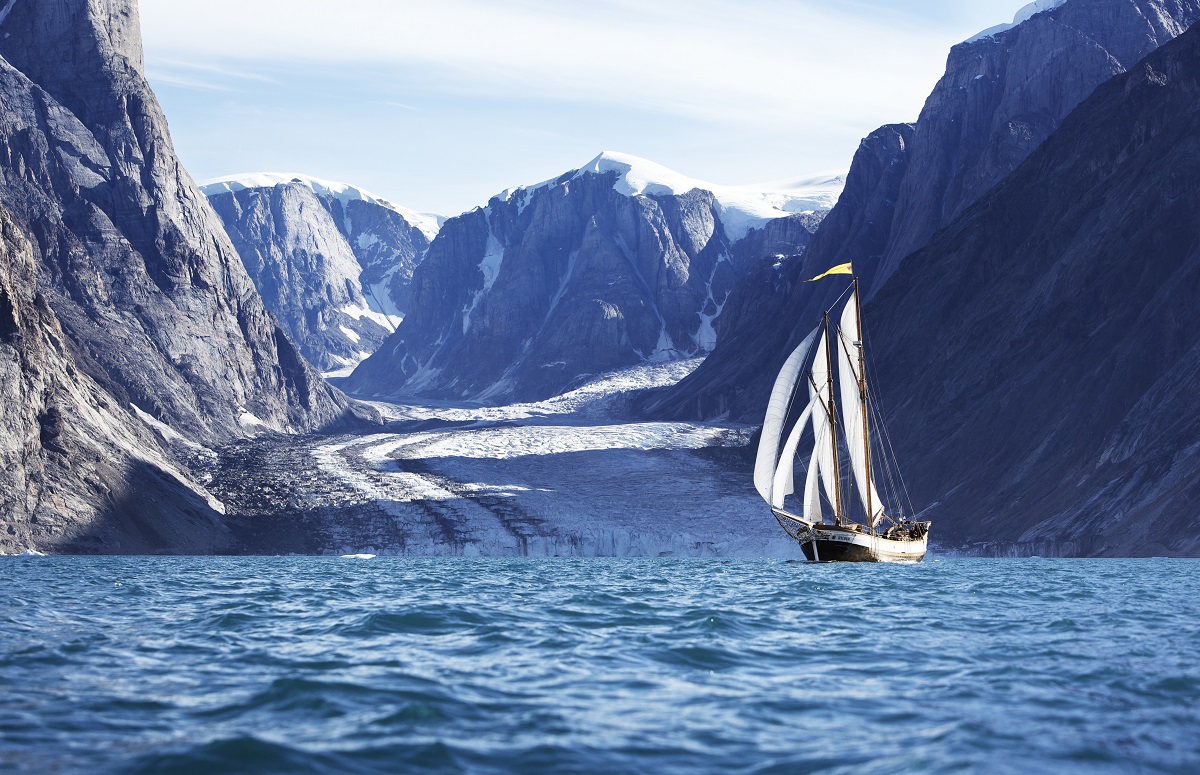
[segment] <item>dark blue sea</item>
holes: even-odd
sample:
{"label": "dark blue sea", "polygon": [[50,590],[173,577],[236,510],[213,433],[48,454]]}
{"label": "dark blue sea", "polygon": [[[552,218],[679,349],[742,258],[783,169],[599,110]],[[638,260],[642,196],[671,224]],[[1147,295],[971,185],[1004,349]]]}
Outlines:
{"label": "dark blue sea", "polygon": [[1187,560],[1022,560],[932,559],[919,566],[817,565],[770,561],[645,559],[23,558],[0,558],[0,771],[38,773],[336,773],[421,772],[679,773],[1200,772],[1200,562]]}

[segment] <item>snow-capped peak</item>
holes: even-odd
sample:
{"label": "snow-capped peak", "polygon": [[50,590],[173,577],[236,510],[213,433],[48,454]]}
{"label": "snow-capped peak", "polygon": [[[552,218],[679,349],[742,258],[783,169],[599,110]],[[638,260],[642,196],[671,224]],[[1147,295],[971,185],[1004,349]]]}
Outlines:
{"label": "snow-capped peak", "polygon": [[286,183],[296,183],[306,186],[319,196],[328,196],[345,204],[355,200],[369,202],[395,211],[432,241],[445,219],[438,215],[419,213],[393,203],[354,185],[330,181],[303,174],[283,173],[245,173],[206,180],[199,184],[201,192],[208,197],[228,192],[235,193],[246,189],[269,188]]}
{"label": "snow-capped peak", "polygon": [[602,174],[617,171],[618,177],[613,189],[628,196],[649,195],[680,195],[697,188],[712,191],[712,184],[690,178],[649,160],[628,154],[609,151],[604,151],[576,171],[574,178],[578,178],[586,174]]}
{"label": "snow-capped peak", "polygon": [[993,26],[967,39],[964,43],[969,43],[996,35],[1006,31],[1022,23],[1037,14],[1054,9],[1064,4],[1067,0],[1035,0],[1017,11],[1011,23],[1005,23]]}
{"label": "snow-capped peak", "polygon": [[[617,173],[613,189],[627,196],[678,196],[696,189],[712,192],[717,202],[722,221],[731,240],[741,240],[751,229],[759,228],[767,221],[797,213],[832,209],[845,185],[845,173],[832,173],[757,185],[721,185],[688,177],[652,161],[625,153],[604,151],[574,172],[570,181],[591,174]],[[527,192],[555,185],[561,177],[523,188]],[[506,201],[523,189],[509,189],[499,196]]]}

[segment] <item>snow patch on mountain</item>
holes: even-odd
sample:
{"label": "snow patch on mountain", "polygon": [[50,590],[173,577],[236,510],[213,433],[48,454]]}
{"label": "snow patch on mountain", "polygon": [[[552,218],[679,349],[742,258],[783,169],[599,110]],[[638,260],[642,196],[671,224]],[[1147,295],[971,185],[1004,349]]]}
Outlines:
{"label": "snow patch on mountain", "polygon": [[1057,8],[1064,4],[1067,0],[1037,0],[1024,6],[1016,13],[1011,23],[1004,23],[988,28],[962,42],[970,43],[1002,33],[1022,23],[1037,14]]}
{"label": "snow patch on mountain", "polygon": [[481,301],[490,291],[499,274],[500,267],[504,256],[504,247],[495,236],[489,227],[488,239],[484,257],[480,262],[479,267],[484,279],[483,287],[476,292],[470,305],[464,310],[462,323],[464,335],[469,329],[472,315]]}
{"label": "snow patch on mountain", "polygon": [[633,155],[610,151],[605,151],[568,176],[561,176],[530,186],[506,190],[497,196],[506,201],[519,194],[523,205],[532,191],[567,183],[588,174],[618,173],[613,189],[627,196],[678,196],[697,189],[712,193],[717,201],[719,214],[730,239],[735,242],[745,237],[752,229],[760,228],[768,221],[793,214],[833,209],[845,185],[845,173],[829,173],[762,184],[740,185],[721,185],[688,177],[659,164]]}
{"label": "snow patch on mountain", "polygon": [[377,311],[369,307],[362,307],[352,304],[341,307],[340,311],[356,320],[360,320],[364,317],[387,329],[394,331],[403,320],[403,315],[397,314],[389,314]]}
{"label": "snow patch on mountain", "polygon": [[[135,404],[130,402],[130,406],[138,418],[161,435],[165,441],[170,442],[176,441],[195,451],[207,451],[205,447],[189,439],[168,425],[143,410]],[[0,16],[1,22],[4,16]]]}
{"label": "snow patch on mountain", "polygon": [[297,183],[308,187],[319,196],[328,196],[345,204],[351,201],[366,201],[395,211],[432,241],[446,219],[442,215],[419,213],[391,202],[354,185],[330,181],[303,174],[267,173],[244,173],[205,180],[199,186],[206,197],[228,192],[233,193],[248,189],[269,188],[286,183]]}

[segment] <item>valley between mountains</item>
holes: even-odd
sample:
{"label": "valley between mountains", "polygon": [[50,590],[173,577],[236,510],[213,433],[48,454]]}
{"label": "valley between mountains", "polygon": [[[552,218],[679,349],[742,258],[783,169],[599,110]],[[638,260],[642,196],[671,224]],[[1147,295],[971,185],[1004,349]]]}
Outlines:
{"label": "valley between mountains", "polygon": [[650,556],[801,556],[797,547],[763,516],[750,480],[751,460],[744,448],[754,430],[751,426],[715,422],[647,421],[630,413],[630,398],[640,390],[674,383],[699,363],[694,360],[638,367],[609,375],[574,391],[541,402],[493,407],[444,402],[408,405],[374,402],[387,424],[380,431],[326,436],[259,437],[222,449],[210,488],[228,508],[231,546],[244,552],[359,553],[413,555]]}
{"label": "valley between mountains", "polygon": [[845,279],[808,280],[849,262],[862,284],[863,346],[872,356],[871,399],[905,476],[913,514],[934,521],[934,551],[1000,555],[1200,555],[1200,283],[1200,0],[1037,0],[1003,23],[953,46],[917,120],[868,130],[844,171],[806,175],[781,158],[779,181],[758,185],[718,185],[625,152],[604,151],[542,182],[517,181],[456,216],[422,213],[356,186],[300,173],[251,172],[195,182],[174,150],[166,117],[146,77],[137,0],[7,0],[0,16],[0,553],[314,553],[799,556],[750,482],[758,431],[776,373],[847,286]]}

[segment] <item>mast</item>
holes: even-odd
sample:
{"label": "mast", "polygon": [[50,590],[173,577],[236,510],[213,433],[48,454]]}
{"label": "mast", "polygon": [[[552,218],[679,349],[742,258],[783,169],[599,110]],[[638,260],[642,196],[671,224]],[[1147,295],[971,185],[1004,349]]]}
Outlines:
{"label": "mast", "polygon": [[871,475],[872,468],[868,421],[868,394],[867,394],[862,320],[858,278],[854,275],[853,284],[859,340],[857,344],[859,360],[858,380],[862,407],[862,427],[865,456],[866,499],[868,524],[871,534],[875,534],[875,523],[873,511]]}
{"label": "mast", "polygon": [[832,337],[830,336],[828,311],[825,311],[824,317],[827,369],[827,385],[829,393],[829,402],[828,407],[831,430],[830,434],[834,472],[835,496],[835,524],[841,525],[842,521],[842,502],[839,455],[837,445],[837,429],[838,425],[836,409],[836,399],[834,398],[833,385]]}

